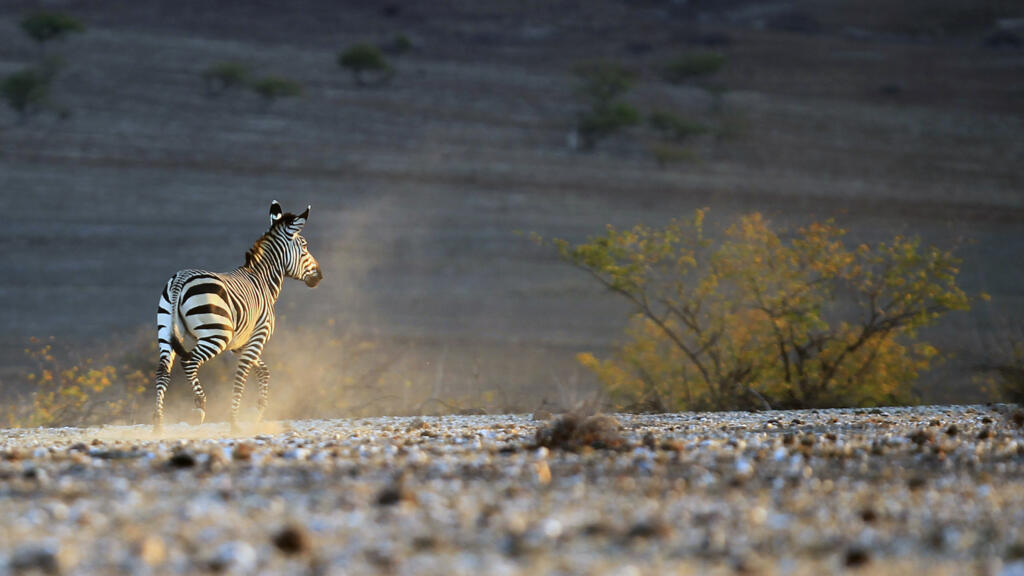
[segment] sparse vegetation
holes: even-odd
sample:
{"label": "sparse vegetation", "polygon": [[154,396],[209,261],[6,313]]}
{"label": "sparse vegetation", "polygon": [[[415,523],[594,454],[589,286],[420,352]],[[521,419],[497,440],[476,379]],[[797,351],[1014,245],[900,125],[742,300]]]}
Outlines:
{"label": "sparse vegetation", "polygon": [[725,55],[716,51],[695,51],[682,54],[667,64],[664,69],[663,75],[666,80],[675,84],[683,83],[712,76],[720,70],[726,63]]}
{"label": "sparse vegetation", "polygon": [[103,354],[96,357],[75,357],[71,351],[56,349],[59,345],[53,337],[44,340],[32,338],[25,352],[34,367],[23,375],[32,392],[24,398],[14,399],[14,391],[6,391],[8,399],[0,409],[0,425],[7,427],[58,426],[119,423],[135,423],[139,418],[148,419],[148,411],[144,416],[139,412],[140,406],[148,406],[149,397],[144,394],[150,382],[149,366],[155,354],[155,343],[135,345],[122,355],[115,357],[110,354]]}
{"label": "sparse vegetation", "polygon": [[560,240],[553,241],[559,255],[635,306],[636,313],[627,332],[627,342],[603,361],[590,354],[579,355],[580,362],[597,374],[613,398],[626,407],[665,410],[856,406],[909,402],[911,383],[938,358],[938,350],[918,338],[917,329],[932,324],[949,311],[968,309],[969,299],[956,283],[959,261],[951,252],[923,246],[915,239],[896,237],[888,242],[850,247],[842,240],[846,232],[831,222],[814,223],[790,233],[777,233],[760,214],[746,215],[717,235],[704,232],[704,211],[698,211],[690,221],[675,221],[663,228],[608,229],[605,234],[575,246]]}
{"label": "sparse vegetation", "polygon": [[676,142],[682,142],[692,137],[702,135],[708,132],[708,127],[698,122],[685,118],[679,116],[673,113],[664,111],[655,111],[649,115],[648,120],[649,125],[665,139]]}
{"label": "sparse vegetation", "polygon": [[242,63],[233,61],[224,61],[212,65],[204,70],[201,75],[207,94],[211,96],[217,96],[226,92],[242,88],[250,84],[251,72],[248,66]]}
{"label": "sparse vegetation", "polygon": [[698,160],[698,156],[694,150],[690,147],[671,142],[661,142],[653,143],[648,149],[651,155],[655,160],[661,169],[671,164],[693,162]]}
{"label": "sparse vegetation", "polygon": [[388,62],[378,47],[370,44],[360,43],[352,46],[338,54],[338,65],[349,70],[352,74],[353,78],[358,85],[362,86],[383,84],[391,80],[394,74],[394,69]]}
{"label": "sparse vegetation", "polygon": [[598,62],[581,65],[574,72],[578,79],[577,92],[588,108],[578,113],[577,120],[577,132],[579,136],[581,150],[593,150],[599,141],[627,127],[638,124],[641,119],[640,113],[631,105],[621,99],[632,87],[634,80],[634,75],[619,64],[607,62]]}
{"label": "sparse vegetation", "polygon": [[405,34],[398,34],[390,42],[383,46],[383,50],[391,54],[398,55],[404,54],[412,50],[413,45],[410,39]]}
{"label": "sparse vegetation", "polygon": [[980,367],[981,371],[987,375],[986,384],[995,397],[999,400],[1024,405],[1024,341],[1012,339],[1007,342],[1005,347],[1001,347],[1000,356],[991,363]]}
{"label": "sparse vegetation", "polygon": [[300,96],[303,92],[302,85],[295,81],[285,78],[273,76],[268,76],[256,80],[251,83],[251,89],[257,94],[263,98],[265,103],[269,106],[279,99],[283,98]]}
{"label": "sparse vegetation", "polygon": [[617,449],[629,447],[621,433],[621,424],[612,416],[604,414],[594,414],[588,415],[576,412],[569,412],[538,428],[535,437],[535,446],[573,451],[577,451],[586,447],[601,449]]}
{"label": "sparse vegetation", "polygon": [[61,39],[72,33],[79,33],[85,30],[84,25],[73,17],[61,13],[41,11],[29,15],[23,18],[20,24],[23,31],[42,46],[49,41]]}
{"label": "sparse vegetation", "polygon": [[51,81],[51,75],[41,68],[28,67],[7,76],[0,85],[0,91],[8,104],[19,116],[22,120],[48,106]]}

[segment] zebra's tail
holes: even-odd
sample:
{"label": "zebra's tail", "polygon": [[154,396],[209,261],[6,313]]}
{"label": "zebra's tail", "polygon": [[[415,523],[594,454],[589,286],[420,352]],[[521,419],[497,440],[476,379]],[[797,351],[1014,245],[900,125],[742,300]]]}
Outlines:
{"label": "zebra's tail", "polygon": [[158,342],[160,350],[161,364],[168,361],[168,370],[173,359],[174,352],[183,356],[187,354],[179,336],[174,329],[174,323],[178,307],[178,298],[181,284],[176,282],[173,276],[165,286],[160,298],[157,316]]}
{"label": "zebra's tail", "polygon": [[159,360],[155,377],[156,397],[156,406],[154,414],[154,430],[158,432],[162,429],[164,396],[170,381],[170,375],[176,354],[186,355],[183,345],[175,333],[173,325],[177,312],[179,285],[175,286],[175,276],[169,280],[162,291],[158,306],[157,317],[157,325]]}

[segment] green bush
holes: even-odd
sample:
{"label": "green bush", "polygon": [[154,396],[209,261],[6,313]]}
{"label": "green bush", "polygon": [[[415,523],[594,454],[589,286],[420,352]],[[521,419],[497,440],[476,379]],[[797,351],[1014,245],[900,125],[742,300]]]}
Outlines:
{"label": "green bush", "polygon": [[593,108],[579,114],[577,128],[583,148],[589,150],[594,148],[599,141],[627,127],[640,123],[640,113],[630,104],[622,102],[614,102],[607,105]]}
{"label": "green bush", "polygon": [[708,127],[695,121],[684,118],[672,113],[664,111],[655,111],[648,116],[648,124],[661,135],[665,139],[677,142],[681,142],[691,137],[701,135],[708,132]]}
{"label": "green bush", "polygon": [[713,51],[696,51],[686,53],[681,55],[667,64],[664,69],[663,75],[666,80],[672,83],[683,83],[696,79],[710,76],[718,72],[726,64],[726,58],[723,54]]}
{"label": "green bush", "polygon": [[51,75],[44,70],[33,68],[25,68],[6,77],[0,85],[0,91],[10,107],[23,119],[36,112],[48,104]]}
{"label": "green bush", "polygon": [[262,97],[268,105],[281,98],[300,96],[303,92],[301,84],[292,80],[284,78],[272,76],[268,76],[257,80],[251,83],[251,87],[254,92]]}
{"label": "green bush", "polygon": [[202,72],[201,77],[209,95],[216,96],[227,91],[244,87],[249,83],[251,75],[249,67],[242,63],[231,61],[224,61],[210,66]]}
{"label": "green bush", "polygon": [[578,80],[576,91],[587,108],[577,113],[577,132],[580,138],[580,145],[583,150],[592,150],[599,141],[627,127],[638,124],[641,119],[640,113],[631,105],[621,100],[634,84],[634,74],[618,64],[609,62],[595,62],[577,66],[574,72]]}
{"label": "green bush", "polygon": [[53,12],[40,11],[24,17],[21,22],[21,28],[25,33],[41,45],[51,40],[63,38],[69,34],[82,32],[86,29],[79,21],[67,15]]}
{"label": "green bush", "polygon": [[577,78],[577,93],[586,101],[599,105],[605,105],[625,95],[632,87],[635,81],[635,74],[618,63],[602,61],[581,64],[575,67],[574,74]]}
{"label": "green bush", "polygon": [[605,360],[581,353],[579,361],[598,375],[612,398],[625,407],[657,406],[667,410],[836,407],[904,403],[912,399],[910,384],[937,359],[938,350],[920,339],[918,329],[932,324],[950,311],[968,309],[970,300],[956,284],[960,261],[951,253],[898,236],[887,242],[850,246],[842,240],[845,232],[830,222],[814,223],[794,231],[777,233],[760,214],[748,214],[717,234],[704,229],[704,211],[698,211],[691,221],[674,221],[663,228],[635,227],[624,231],[609,227],[605,234],[576,245],[558,239],[552,243],[560,256],[633,305],[636,314],[627,332],[627,342]]}
{"label": "green bush", "polygon": [[370,44],[361,43],[354,45],[339,53],[337,59],[338,65],[349,70],[357,84],[361,86],[372,84],[381,84],[390,80],[395,71],[387,61],[379,48]]}

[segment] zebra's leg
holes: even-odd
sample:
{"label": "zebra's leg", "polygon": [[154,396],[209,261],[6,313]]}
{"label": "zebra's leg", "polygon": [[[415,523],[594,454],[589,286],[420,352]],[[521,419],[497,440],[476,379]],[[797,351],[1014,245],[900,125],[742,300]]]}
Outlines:
{"label": "zebra's leg", "polygon": [[163,407],[165,394],[169,384],[172,367],[175,357],[175,353],[170,344],[162,341],[159,342],[160,354],[158,366],[156,372],[156,405],[154,415],[154,433],[158,434],[162,432],[163,417]]}
{"label": "zebra's leg", "polygon": [[198,424],[201,425],[205,420],[205,413],[206,397],[198,378],[198,368],[224,350],[225,344],[224,340],[200,338],[192,350],[182,361],[183,370],[192,388],[195,408],[198,413]]}
{"label": "zebra's leg", "polygon": [[269,384],[270,372],[268,367],[262,358],[257,358],[255,368],[255,374],[258,385],[258,408],[256,422],[261,422],[268,402],[269,390]]}
{"label": "zebra's leg", "polygon": [[164,397],[169,384],[171,372],[176,353],[174,347],[174,337],[171,326],[172,322],[171,311],[174,307],[169,292],[173,282],[173,277],[165,286],[160,296],[157,313],[157,329],[159,356],[158,366],[155,374],[156,404],[153,418],[154,426],[154,433],[159,434],[162,430]]}
{"label": "zebra's leg", "polygon": [[238,432],[238,414],[242,397],[244,392],[246,380],[251,367],[260,359],[266,338],[261,338],[259,333],[238,352],[238,362],[234,380],[231,411],[231,426],[232,432]]}

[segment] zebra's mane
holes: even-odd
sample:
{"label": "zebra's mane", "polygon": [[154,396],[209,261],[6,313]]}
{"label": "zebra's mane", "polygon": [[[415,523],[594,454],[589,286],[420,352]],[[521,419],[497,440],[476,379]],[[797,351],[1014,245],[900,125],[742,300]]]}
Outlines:
{"label": "zebra's mane", "polygon": [[245,258],[245,266],[250,267],[254,264],[260,261],[264,253],[264,245],[274,234],[276,230],[290,225],[298,216],[291,213],[285,213],[280,218],[273,222],[268,231],[261,236],[246,253]]}

